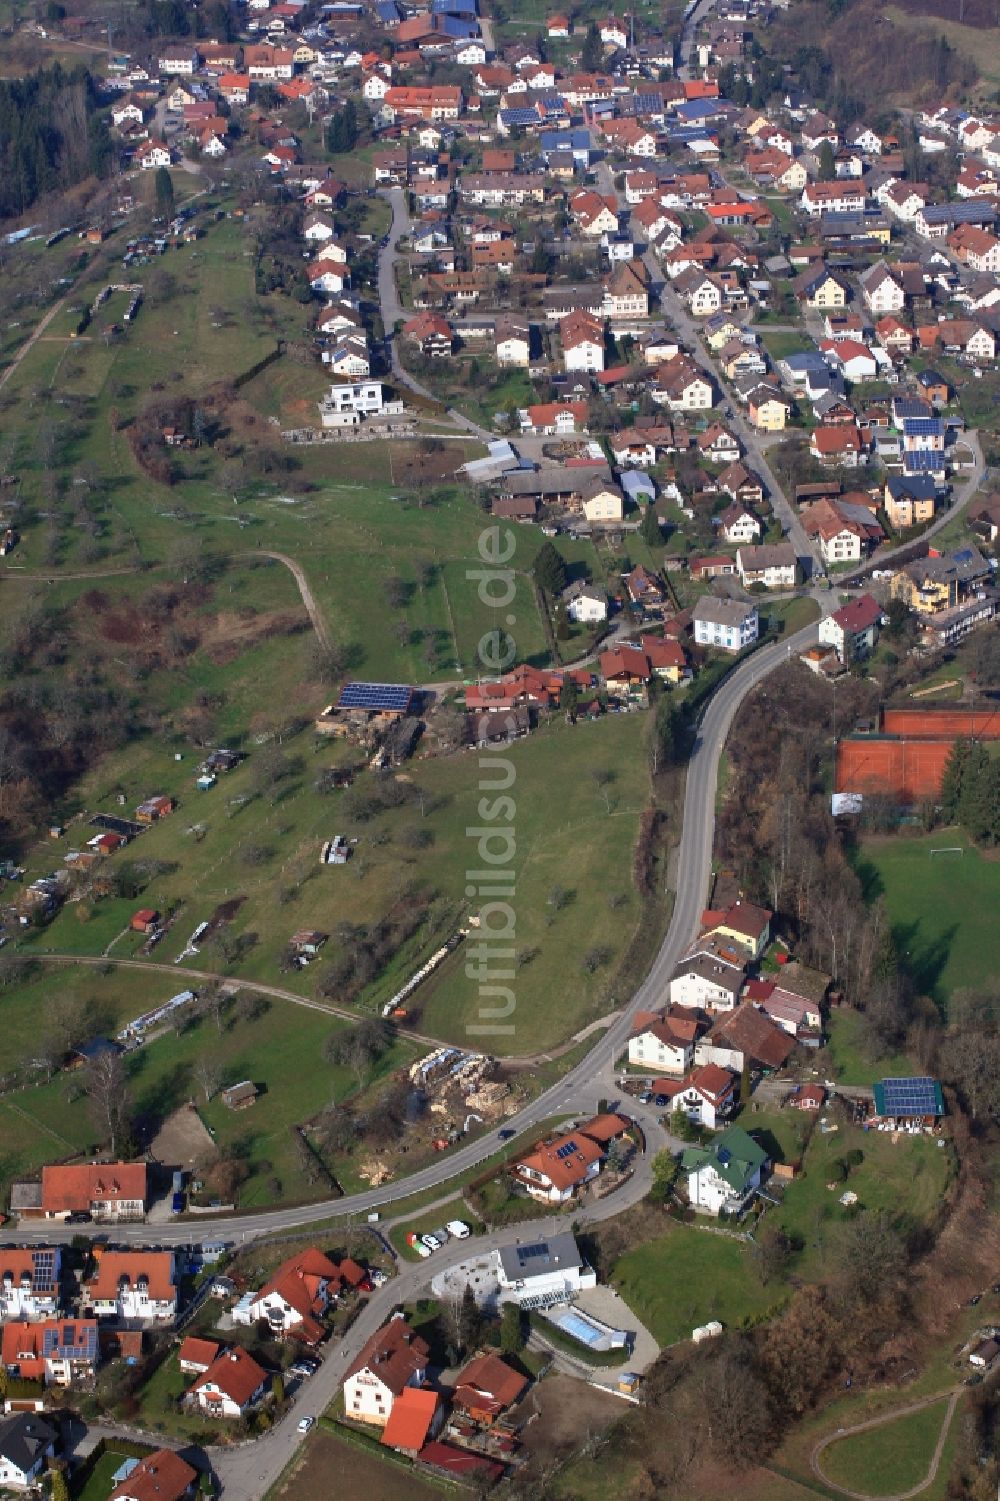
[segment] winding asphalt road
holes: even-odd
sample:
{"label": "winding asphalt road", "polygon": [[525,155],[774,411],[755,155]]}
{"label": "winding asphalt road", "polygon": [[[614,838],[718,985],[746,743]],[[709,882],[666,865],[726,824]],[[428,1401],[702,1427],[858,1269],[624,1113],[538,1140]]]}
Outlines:
{"label": "winding asphalt road", "polygon": [[[747,694],[780,665],[818,639],[818,626],[814,622],[785,641],[766,645],[733,669],[711,697],[699,723],[687,774],[683,824],[677,860],[677,892],[668,931],[645,980],[584,1059],[506,1124],[520,1134],[556,1114],[596,1106],[598,1099],[614,1097],[617,1092],[614,1061],[626,1045],[635,1012],[664,1005],[671,973],[697,930],[709,891],[719,761],[733,718]],[[449,1152],[400,1182],[334,1200],[211,1221],[212,1238],[238,1239],[281,1232],[330,1219],[381,1211],[410,1195],[441,1187],[479,1164],[496,1150],[495,1138],[491,1134]],[[189,1242],[197,1233],[190,1219],[156,1228],[157,1239],[164,1244]],[[72,1228],[50,1226],[19,1229],[18,1239],[40,1241],[70,1237]],[[138,1226],[115,1226],[115,1239],[139,1244],[149,1241],[149,1229]]]}

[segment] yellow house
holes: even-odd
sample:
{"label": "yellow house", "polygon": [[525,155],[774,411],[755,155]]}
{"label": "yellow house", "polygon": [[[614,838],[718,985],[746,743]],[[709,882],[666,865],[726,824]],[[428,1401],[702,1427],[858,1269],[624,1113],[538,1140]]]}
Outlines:
{"label": "yellow house", "polygon": [[770,940],[770,923],[773,913],[748,902],[738,901],[725,909],[708,909],[702,913],[702,936],[715,938],[724,945],[732,945],[749,953],[756,959],[764,952]]}
{"label": "yellow house", "polygon": [[932,488],[930,494],[923,493],[915,495],[903,484],[891,482],[886,483],[884,494],[884,507],[888,518],[894,529],[899,530],[932,521],[936,511],[936,498]]}
{"label": "yellow house", "polygon": [[741,326],[729,317],[718,323],[713,323],[711,330],[706,332],[706,340],[712,350],[719,350],[734,338],[739,338],[742,332]]}
{"label": "yellow house", "polygon": [[845,308],[847,301],[847,294],[845,286],[829,272],[822,274],[808,291],[805,298],[806,303],[810,307],[826,311]]}
{"label": "yellow house", "polygon": [[808,180],[808,176],[800,161],[794,159],[777,180],[779,185],[786,190],[800,192],[805,186]]}
{"label": "yellow house", "polygon": [[787,417],[787,408],[782,400],[769,395],[758,404],[750,397],[749,410],[751,420],[759,431],[770,433],[780,432],[785,429]]}
{"label": "yellow house", "polygon": [[316,53],[309,45],[303,42],[299,42],[293,52],[293,63],[304,65],[316,61]]}

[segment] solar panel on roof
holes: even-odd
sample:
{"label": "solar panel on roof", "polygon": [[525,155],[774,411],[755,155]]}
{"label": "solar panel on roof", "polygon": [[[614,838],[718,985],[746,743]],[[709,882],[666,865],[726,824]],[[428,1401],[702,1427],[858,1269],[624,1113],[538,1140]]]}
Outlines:
{"label": "solar panel on roof", "polygon": [[548,1247],[546,1243],[536,1243],[530,1245],[518,1248],[518,1253],[519,1259],[523,1261],[548,1256]]}
{"label": "solar panel on roof", "polygon": [[366,682],[350,682],[342,687],[338,701],[338,707],[405,712],[412,698],[413,690],[405,684]]}
{"label": "solar panel on roof", "polygon": [[579,1149],[575,1140],[571,1140],[557,1149],[556,1154],[557,1159],[561,1160],[577,1153]]}
{"label": "solar panel on roof", "polygon": [[904,434],[917,436],[924,435],[938,435],[944,430],[940,418],[918,417],[905,417],[904,422]]}
{"label": "solar panel on roof", "polygon": [[910,1079],[884,1079],[881,1083],[884,1113],[898,1117],[932,1115],[940,1113],[941,1104],[940,1087],[935,1079],[928,1077],[918,1077]]}

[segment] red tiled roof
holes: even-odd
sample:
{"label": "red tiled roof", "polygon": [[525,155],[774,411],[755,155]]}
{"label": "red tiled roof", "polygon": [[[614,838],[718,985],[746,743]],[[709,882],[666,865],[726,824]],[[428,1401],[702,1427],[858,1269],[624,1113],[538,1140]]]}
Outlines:
{"label": "red tiled roof", "polygon": [[173,1451],[161,1449],[147,1456],[112,1493],[107,1501],[181,1501],[188,1489],[197,1480],[197,1472]]}
{"label": "red tiled roof", "polygon": [[425,1445],[418,1457],[422,1463],[448,1474],[461,1475],[484,1472],[493,1480],[499,1479],[504,1471],[504,1466],[498,1462],[448,1444],[435,1441]]}
{"label": "red tiled roof", "polygon": [[422,1448],[429,1434],[438,1405],[438,1394],[429,1388],[406,1387],[396,1397],[381,1436],[381,1443],[394,1448],[418,1451]]}
{"label": "red tiled roof", "polygon": [[186,1363],[207,1369],[217,1357],[220,1347],[218,1342],[189,1335],[182,1343],[178,1351],[178,1360],[182,1365]]}
{"label": "red tiled roof", "polygon": [[457,1376],[453,1396],[453,1405],[470,1410],[498,1412],[516,1402],[528,1384],[527,1379],[496,1355],[484,1354],[471,1360]]}
{"label": "red tiled roof", "polygon": [[283,1262],[258,1294],[256,1299],[261,1300],[272,1294],[278,1294],[287,1305],[304,1317],[321,1312],[324,1305],[320,1295],[323,1283],[332,1283],[339,1287],[340,1275],[337,1265],[315,1248],[309,1248]]}
{"label": "red tiled roof", "polygon": [[144,1162],[120,1163],[45,1166],[42,1170],[42,1208],[47,1214],[89,1210],[93,1202],[147,1201],[147,1170]]}
{"label": "red tiled roof", "polygon": [[416,1334],[404,1318],[392,1318],[367,1341],[344,1375],[345,1382],[353,1375],[367,1368],[377,1373],[379,1380],[397,1396],[402,1392],[415,1373],[426,1368],[429,1348],[424,1340]]}
{"label": "red tiled roof", "polygon": [[192,1391],[196,1392],[210,1385],[216,1387],[235,1404],[243,1408],[266,1379],[266,1372],[242,1346],[234,1346],[219,1354],[208,1370],[193,1384]]}
{"label": "red tiled roof", "polygon": [[141,1277],[148,1279],[148,1294],[151,1300],[170,1301],[176,1297],[176,1287],[172,1281],[173,1257],[171,1251],[142,1251],[132,1252],[104,1251],[100,1258],[96,1274],[88,1285],[91,1300],[112,1300],[117,1297],[123,1279],[127,1279],[129,1285],[134,1287]]}
{"label": "red tiled roof", "polygon": [[519,1159],[516,1165],[518,1169],[529,1168],[546,1179],[557,1190],[566,1191],[583,1182],[591,1168],[604,1157],[604,1148],[579,1130],[562,1134]]}
{"label": "red tiled roof", "polygon": [[872,596],[866,594],[852,600],[833,613],[833,618],[845,633],[856,633],[868,629],[879,622],[882,616],[882,608]]}

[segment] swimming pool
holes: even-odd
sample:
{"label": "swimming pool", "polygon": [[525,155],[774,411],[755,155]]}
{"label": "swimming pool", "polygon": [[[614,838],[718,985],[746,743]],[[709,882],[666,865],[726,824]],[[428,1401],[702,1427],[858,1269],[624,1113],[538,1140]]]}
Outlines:
{"label": "swimming pool", "polygon": [[569,1307],[549,1311],[544,1315],[566,1334],[592,1349],[605,1351],[625,1347],[627,1340],[626,1332],[608,1326],[575,1308]]}

